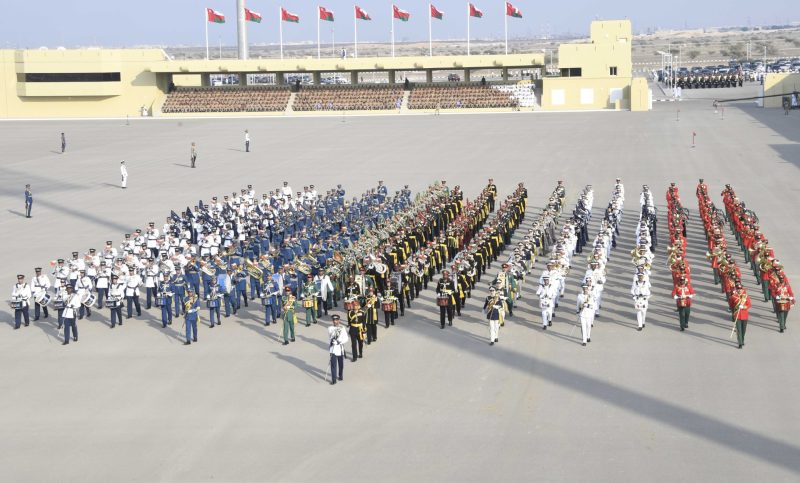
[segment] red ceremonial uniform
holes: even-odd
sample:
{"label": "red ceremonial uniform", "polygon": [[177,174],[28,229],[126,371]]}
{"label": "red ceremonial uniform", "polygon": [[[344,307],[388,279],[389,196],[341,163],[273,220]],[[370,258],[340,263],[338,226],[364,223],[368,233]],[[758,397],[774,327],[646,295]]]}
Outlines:
{"label": "red ceremonial uniform", "polygon": [[751,307],[751,300],[745,289],[739,289],[741,290],[734,291],[731,296],[731,309],[733,312],[734,320],[748,320],[749,316],[749,310]]}
{"label": "red ceremonial uniform", "polygon": [[689,284],[684,286],[680,285],[675,286],[672,292],[672,296],[677,298],[676,303],[679,308],[686,307],[690,307],[692,304],[691,296],[695,294],[693,287]]}

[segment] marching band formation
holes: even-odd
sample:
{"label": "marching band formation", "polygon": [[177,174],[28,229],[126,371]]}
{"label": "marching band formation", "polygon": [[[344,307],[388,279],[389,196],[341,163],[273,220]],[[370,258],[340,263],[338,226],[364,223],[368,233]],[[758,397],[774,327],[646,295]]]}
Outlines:
{"label": "marching band formation", "polygon": [[[594,323],[601,313],[608,262],[620,234],[625,192],[621,179],[616,180],[596,237],[589,239],[588,226],[592,218],[594,191],[590,184],[581,191],[571,216],[562,217],[567,189],[560,180],[522,240],[511,249],[513,235],[525,218],[528,194],[522,182],[506,199],[500,199],[492,179],[473,201],[465,200],[460,187],[449,188],[445,181],[436,182],[413,198],[408,186],[391,196],[383,182],[348,202],[341,184],[321,195],[311,185],[295,193],[287,182],[259,199],[250,185],[239,192],[171,214],[160,228],[152,221],[146,229],[127,234],[117,248],[108,240],[103,248],[51,262],[52,281],[38,266],[30,284],[19,274],[10,302],[15,314],[15,329],[29,325],[29,304],[34,303],[34,320],[49,317],[51,308],[64,335],[63,345],[78,340],[77,321],[107,307],[112,329],[133,317],[156,306],[164,328],[183,315],[186,346],[198,340],[197,327],[206,306],[209,329],[253,303],[262,308],[265,326],[280,322],[284,346],[294,342],[299,317],[308,328],[341,303],[347,315],[342,327],[335,313],[330,333],[332,367],[346,353],[345,344],[350,343],[352,362],[364,357],[364,346],[378,342],[378,325],[390,329],[429,285],[435,292],[441,330],[460,317],[477,284],[498,258],[502,267],[490,283],[483,307],[488,322],[490,346],[496,344],[505,319],[511,317],[538,256],[546,260],[536,292],[543,330],[550,328],[565,292],[567,275],[588,243],[590,252],[575,306],[583,346],[590,342]],[[728,221],[763,290],[765,300],[772,300],[781,333],[795,298],[781,266],[758,226],[758,218],[738,199],[730,185],[722,193],[726,211],[718,210],[710,199],[707,186],[701,179],[696,192],[715,279],[727,297],[740,349],[743,345],[751,301],[741,282],[741,272],[727,248],[722,225]],[[666,251],[681,330],[687,329],[694,291],[686,258],[688,211],[684,209],[674,182],[666,192],[669,245]],[[631,258],[635,269],[631,291],[639,331],[644,330],[651,291],[650,276],[657,244],[657,215],[652,193],[646,184],[640,195],[640,211]],[[334,381],[343,374],[340,364]]]}

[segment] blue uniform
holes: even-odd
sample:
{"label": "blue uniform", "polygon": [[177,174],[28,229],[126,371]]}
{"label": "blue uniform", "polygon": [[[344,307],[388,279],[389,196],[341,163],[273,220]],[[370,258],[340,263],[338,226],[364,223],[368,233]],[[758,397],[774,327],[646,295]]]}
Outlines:
{"label": "blue uniform", "polygon": [[280,305],[277,297],[280,293],[280,288],[276,280],[271,280],[263,284],[262,288],[263,298],[263,302],[265,310],[265,325],[269,325],[271,323],[277,323],[277,320],[280,315]]}
{"label": "blue uniform", "polygon": [[186,337],[186,343],[188,344],[192,341],[197,342],[197,327],[199,316],[199,302],[196,298],[194,302],[189,308],[185,315]]}

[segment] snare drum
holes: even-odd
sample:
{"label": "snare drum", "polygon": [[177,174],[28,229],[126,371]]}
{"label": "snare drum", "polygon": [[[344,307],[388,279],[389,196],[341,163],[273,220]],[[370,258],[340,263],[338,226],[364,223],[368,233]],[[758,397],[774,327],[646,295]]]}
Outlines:
{"label": "snare drum", "polygon": [[93,307],[97,300],[97,296],[95,293],[87,292],[82,296],[81,303],[82,305],[88,308],[89,308]]}
{"label": "snare drum", "polygon": [[169,305],[168,304],[168,300],[166,296],[164,295],[158,295],[155,300],[155,304],[157,307],[161,307]]}
{"label": "snare drum", "polygon": [[265,306],[271,306],[273,303],[272,297],[262,297],[261,300],[262,305]]}
{"label": "snare drum", "polygon": [[307,309],[314,308],[314,300],[312,299],[304,299],[302,303],[303,308]]}
{"label": "snare drum", "polygon": [[43,307],[47,307],[52,300],[53,296],[53,294],[42,291],[35,298],[36,303]]}
{"label": "snare drum", "polygon": [[22,301],[10,301],[9,303],[10,307],[14,310],[22,310],[24,307],[24,302]]}
{"label": "snare drum", "polygon": [[113,309],[119,308],[121,304],[120,300],[116,298],[106,298],[105,300],[105,304],[108,308]]}
{"label": "snare drum", "polygon": [[384,299],[381,305],[382,306],[382,310],[386,312],[393,312],[397,311],[397,303],[395,299]]}
{"label": "snare drum", "polygon": [[437,296],[437,305],[441,307],[446,307],[450,305],[450,296],[448,295],[442,294]]}
{"label": "snare drum", "polygon": [[352,298],[350,299],[346,299],[344,302],[344,306],[345,310],[356,310],[357,298]]}
{"label": "snare drum", "polygon": [[53,303],[53,309],[56,310],[63,310],[66,306],[64,300],[60,299],[56,299]]}
{"label": "snare drum", "polygon": [[206,304],[207,308],[218,308],[220,305],[219,299],[215,298],[211,299],[206,299]]}

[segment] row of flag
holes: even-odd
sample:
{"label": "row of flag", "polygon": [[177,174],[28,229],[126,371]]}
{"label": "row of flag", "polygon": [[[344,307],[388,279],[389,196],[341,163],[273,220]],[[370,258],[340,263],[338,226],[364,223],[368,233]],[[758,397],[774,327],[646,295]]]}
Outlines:
{"label": "row of flag", "polygon": [[[208,22],[217,23],[225,23],[225,14],[210,8],[207,8],[207,18]],[[281,6],[281,20],[287,22],[299,23],[300,19],[299,15],[292,13]],[[409,21],[411,14],[407,11],[401,9],[393,4],[393,18],[402,21]],[[244,8],[245,20],[257,23],[261,22],[262,18],[261,14],[246,8]],[[506,2],[506,16],[516,18],[522,18],[522,13],[519,8],[513,6],[510,2]],[[328,21],[334,21],[334,13],[324,7],[318,7],[319,20]],[[369,14],[364,10],[358,6],[354,6],[356,20],[372,20]],[[468,13],[470,17],[480,18],[483,17],[483,12],[476,7],[472,3],[468,3]],[[433,5],[429,4],[431,17],[440,20],[444,19],[444,12]]]}

